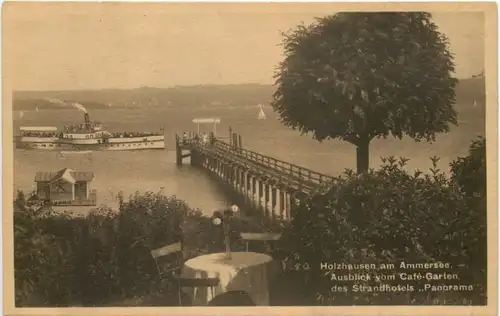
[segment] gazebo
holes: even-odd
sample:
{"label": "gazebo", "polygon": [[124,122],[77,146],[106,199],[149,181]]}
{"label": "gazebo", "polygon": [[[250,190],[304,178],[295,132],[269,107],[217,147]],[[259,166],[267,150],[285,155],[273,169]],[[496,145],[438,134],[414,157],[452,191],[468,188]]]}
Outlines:
{"label": "gazebo", "polygon": [[[85,205],[95,205],[95,192],[96,191],[90,190],[90,184],[94,178],[93,172],[78,172],[67,167],[56,172],[37,172],[34,181],[36,184],[36,193],[38,198],[53,201],[51,202],[63,201],[70,205],[83,203]],[[89,203],[92,199],[94,203]]]}

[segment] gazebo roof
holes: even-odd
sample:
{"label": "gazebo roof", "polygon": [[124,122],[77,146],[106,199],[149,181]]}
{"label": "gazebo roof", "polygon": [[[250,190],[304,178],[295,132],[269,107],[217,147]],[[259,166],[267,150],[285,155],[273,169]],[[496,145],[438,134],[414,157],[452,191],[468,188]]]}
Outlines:
{"label": "gazebo roof", "polygon": [[37,172],[35,176],[35,182],[48,182],[52,183],[53,182],[61,179],[67,182],[72,183],[79,181],[89,182],[93,180],[94,176],[93,172],[77,172],[74,170],[68,168],[64,168],[56,172]]}

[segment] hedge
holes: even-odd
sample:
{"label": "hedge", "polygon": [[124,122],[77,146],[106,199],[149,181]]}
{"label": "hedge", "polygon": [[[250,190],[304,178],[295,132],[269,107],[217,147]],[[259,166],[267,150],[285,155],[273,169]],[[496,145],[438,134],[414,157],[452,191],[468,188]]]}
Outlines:
{"label": "hedge", "polygon": [[210,220],[202,215],[199,210],[190,209],[186,203],[174,197],[167,197],[157,193],[148,192],[143,195],[137,194],[125,202],[121,196],[118,212],[102,206],[85,217],[76,218],[69,215],[54,212],[51,207],[38,205],[27,207],[22,192],[15,201],[14,224],[16,306],[68,306],[81,304],[85,306],[102,305],[121,298],[139,296],[154,290],[167,298],[171,289],[168,284],[159,282],[156,266],[150,254],[151,249],[182,240],[188,245],[185,256],[189,257],[208,251],[212,239],[209,235]]}
{"label": "hedge", "polygon": [[[348,170],[332,184],[294,207],[295,216],[292,220],[290,228],[286,229],[281,243],[287,254],[285,262],[289,279],[297,275],[295,287],[302,289],[303,303],[309,305],[357,305],[464,304],[479,305],[486,304],[486,248],[486,192],[485,139],[479,139],[473,143],[468,156],[459,158],[451,163],[451,176],[437,169],[438,158],[432,157],[433,166],[427,174],[418,171],[412,172],[405,170],[407,159],[385,158],[381,168],[360,175]],[[374,264],[377,268],[381,264],[394,263],[397,267],[386,272],[367,270],[373,274],[387,274],[405,272],[439,272],[457,273],[461,279],[443,282],[411,281],[392,280],[381,283],[410,285],[415,288],[415,292],[353,292],[353,284],[370,286],[381,285],[373,279],[369,281],[344,282],[332,279],[332,274],[341,275],[349,271],[333,271],[320,269],[321,263]],[[449,263],[452,267],[448,269],[401,271],[398,267],[402,261],[410,263],[431,262]],[[445,292],[417,291],[423,287],[423,283],[473,285],[474,290]],[[342,292],[343,286],[347,286],[347,292]],[[358,270],[351,273],[364,272]],[[332,291],[334,285],[339,286]]]}

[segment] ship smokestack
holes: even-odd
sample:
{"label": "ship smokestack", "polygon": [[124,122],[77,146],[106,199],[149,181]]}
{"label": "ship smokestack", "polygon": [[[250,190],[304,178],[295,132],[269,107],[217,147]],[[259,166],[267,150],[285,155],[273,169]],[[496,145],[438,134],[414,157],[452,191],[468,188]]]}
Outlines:
{"label": "ship smokestack", "polygon": [[90,129],[91,128],[91,124],[90,120],[89,115],[86,111],[84,114],[85,127],[86,129]]}

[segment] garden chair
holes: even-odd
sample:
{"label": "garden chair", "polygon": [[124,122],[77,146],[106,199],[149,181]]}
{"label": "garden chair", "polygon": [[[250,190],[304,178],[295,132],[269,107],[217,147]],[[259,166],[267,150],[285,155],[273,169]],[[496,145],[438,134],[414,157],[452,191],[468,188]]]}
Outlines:
{"label": "garden chair", "polygon": [[[189,278],[181,277],[180,274],[184,261],[182,242],[177,243],[171,244],[152,250],[151,255],[155,261],[159,276],[161,281],[164,279],[170,280],[176,286],[178,298],[178,302],[180,306],[191,304],[182,304],[188,300],[185,296],[183,300],[182,289],[188,287],[192,288],[207,287],[211,289],[212,297],[215,295],[215,288],[219,283],[219,278]],[[173,265],[170,259],[167,264],[162,264],[160,260],[173,254],[177,255]]]}
{"label": "garden chair", "polygon": [[249,249],[249,243],[251,242],[258,241],[263,242],[267,244],[271,244],[270,243],[278,240],[282,237],[280,233],[275,233],[267,232],[265,233],[242,233],[240,234],[242,239],[245,243],[245,248],[248,253]]}
{"label": "garden chair", "polygon": [[218,278],[191,278],[179,277],[178,275],[174,275],[174,279],[176,283],[178,292],[179,303],[181,306],[183,305],[182,300],[182,288],[210,288],[212,297],[215,297],[215,288],[220,282]]}
{"label": "garden chair", "polygon": [[250,296],[246,292],[242,291],[230,291],[219,295],[213,299],[208,303],[208,306],[256,306],[256,305]]}
{"label": "garden chair", "polygon": [[[178,242],[176,243],[170,244],[150,251],[151,255],[155,261],[157,270],[161,280],[165,275],[173,274],[172,273],[182,268],[183,260],[183,251],[182,242]],[[171,258],[175,253],[175,260],[172,262]],[[168,257],[170,260],[165,259]]]}

